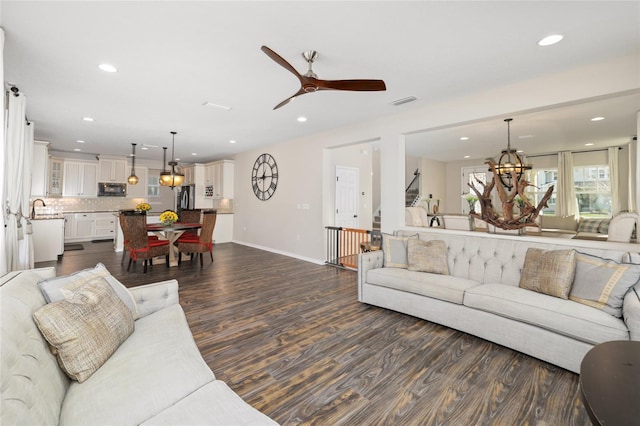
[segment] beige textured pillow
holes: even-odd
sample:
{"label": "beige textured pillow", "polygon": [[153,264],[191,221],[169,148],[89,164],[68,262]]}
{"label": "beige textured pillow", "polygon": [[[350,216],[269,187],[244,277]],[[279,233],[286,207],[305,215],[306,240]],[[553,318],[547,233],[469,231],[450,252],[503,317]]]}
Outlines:
{"label": "beige textured pillow", "polygon": [[534,248],[529,248],[526,254],[523,269],[518,287],[565,299],[567,299],[574,279],[576,260],[576,254],[575,250],[560,250],[550,251]]}
{"label": "beige textured pillow", "polygon": [[42,334],[51,346],[51,351],[56,356],[61,367],[69,377],[82,383],[101,367],[134,330],[134,323],[131,311],[118,297],[109,284],[101,277],[95,277],[77,289],[70,299],[47,304],[33,314],[34,319]]}
{"label": "beige textured pillow", "polygon": [[440,240],[422,241],[423,240],[410,239],[408,242],[408,270],[412,271],[427,272],[445,275],[449,275],[447,260],[447,250],[444,241]]}

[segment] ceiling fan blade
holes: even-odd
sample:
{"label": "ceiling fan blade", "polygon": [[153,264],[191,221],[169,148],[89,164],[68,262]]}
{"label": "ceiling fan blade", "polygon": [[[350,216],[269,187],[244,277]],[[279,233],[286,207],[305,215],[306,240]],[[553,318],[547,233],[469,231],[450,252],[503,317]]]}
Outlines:
{"label": "ceiling fan blade", "polygon": [[294,99],[299,96],[308,92],[301,88],[300,90],[290,97],[281,102],[273,108],[275,110],[287,104]]}
{"label": "ceiling fan blade", "polygon": [[320,90],[336,90],[359,91],[386,91],[386,86],[383,80],[375,80],[357,79],[355,80],[315,80],[314,82],[319,89]]}
{"label": "ceiling fan blade", "polygon": [[266,46],[261,46],[261,50],[274,61],[289,71],[293,74],[301,81],[301,75],[284,59],[275,52]]}

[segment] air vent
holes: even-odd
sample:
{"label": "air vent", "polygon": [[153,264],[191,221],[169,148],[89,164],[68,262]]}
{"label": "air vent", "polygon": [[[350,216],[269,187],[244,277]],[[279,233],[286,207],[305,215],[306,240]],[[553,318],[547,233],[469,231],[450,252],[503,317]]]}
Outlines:
{"label": "air vent", "polygon": [[391,105],[397,106],[411,102],[412,102],[418,99],[414,96],[411,96],[403,98],[390,102]]}

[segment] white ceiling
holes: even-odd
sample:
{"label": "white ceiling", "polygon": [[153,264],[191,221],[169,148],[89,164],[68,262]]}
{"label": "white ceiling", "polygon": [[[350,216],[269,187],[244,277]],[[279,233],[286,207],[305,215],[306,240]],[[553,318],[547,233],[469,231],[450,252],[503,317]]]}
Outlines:
{"label": "white ceiling", "polygon": [[[17,85],[27,98],[27,117],[36,123],[36,139],[49,140],[54,150],[71,151],[76,147],[93,154],[127,156],[133,143],[170,147],[171,131],[176,130],[176,156],[183,160],[204,162],[265,145],[414,108],[479,91],[640,52],[640,2],[634,1],[505,2],[464,1],[448,2],[414,1],[222,2],[55,2],[1,1],[1,24],[5,31],[5,82]],[[605,99],[591,107],[578,105],[565,110],[513,116],[512,144],[530,153],[557,150],[563,144],[605,143],[604,138],[628,139],[635,131],[635,113],[640,103],[637,93],[617,99]],[[458,160],[465,154],[479,159],[487,156],[487,146],[499,151],[506,144],[506,127],[500,116],[472,127],[412,135],[407,146],[432,147],[430,155],[443,161]],[[300,52],[313,49],[320,53],[313,70],[323,79],[382,78],[388,87],[386,92],[346,92],[326,91],[306,95],[274,112],[272,108],[300,88],[294,76],[267,57],[259,48],[268,45],[303,73],[307,68]],[[561,43],[544,49],[536,44],[539,39],[555,32],[566,35]],[[594,111],[606,116],[598,132],[594,123],[582,121]],[[160,148],[138,151],[138,158],[162,159]],[[412,95],[419,100],[396,108],[389,102]],[[119,68],[116,74],[103,73],[96,66],[107,62]],[[443,144],[442,140],[458,140],[460,131],[471,138],[465,146],[457,143]],[[202,106],[206,101],[231,107],[230,111]],[[523,134],[535,134],[535,139],[516,139]],[[309,118],[305,124],[295,121],[301,114]],[[84,115],[96,118],[92,124],[81,120]]]}

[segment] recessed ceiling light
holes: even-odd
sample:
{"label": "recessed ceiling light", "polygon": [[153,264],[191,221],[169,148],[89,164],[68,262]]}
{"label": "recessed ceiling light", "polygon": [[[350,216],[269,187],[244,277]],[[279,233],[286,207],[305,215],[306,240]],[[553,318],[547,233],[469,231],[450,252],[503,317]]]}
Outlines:
{"label": "recessed ceiling light", "polygon": [[545,37],[538,42],[539,47],[540,46],[549,46],[557,43],[563,39],[563,35],[557,34],[553,34],[555,35],[550,35]]}
{"label": "recessed ceiling light", "polygon": [[470,158],[470,155],[465,155],[464,158],[466,159]]}
{"label": "recessed ceiling light", "polygon": [[592,146],[595,144],[593,143],[585,143],[585,146]]}
{"label": "recessed ceiling light", "polygon": [[518,139],[529,139],[534,137],[536,136],[532,134],[529,134],[525,135],[520,135],[519,134]]}
{"label": "recessed ceiling light", "polygon": [[195,153],[191,153],[192,156],[196,156],[199,154]]}
{"label": "recessed ceiling light", "polygon": [[102,64],[98,65],[98,68],[104,72],[113,73],[117,72],[117,69],[112,65],[108,64],[104,63],[106,64]]}
{"label": "recessed ceiling light", "polygon": [[237,142],[234,140],[229,140],[230,145],[231,144],[235,144]]}
{"label": "recessed ceiling light", "polygon": [[469,140],[469,137],[464,136],[459,138],[461,139],[459,140],[464,141]]}
{"label": "recessed ceiling light", "polygon": [[89,122],[93,122],[95,120],[91,117],[83,117],[82,120]]}
{"label": "recessed ceiling light", "polygon": [[148,147],[144,146],[143,147],[142,145],[141,150],[148,150]]}
{"label": "recessed ceiling light", "polygon": [[516,150],[517,153],[522,153],[525,151],[523,150],[519,149],[521,150]]}
{"label": "recessed ceiling light", "polygon": [[307,120],[307,118],[303,116],[301,116],[297,118],[297,121],[300,122],[306,122]]}
{"label": "recessed ceiling light", "polygon": [[594,117],[589,120],[594,122],[597,121],[601,121],[605,119],[605,117],[599,116],[595,117]]}
{"label": "recessed ceiling light", "polygon": [[83,144],[86,143],[84,140],[78,140],[75,142]]}
{"label": "recessed ceiling light", "polygon": [[79,148],[73,148],[75,149],[73,150],[78,152],[82,150]]}

